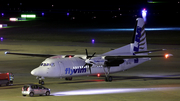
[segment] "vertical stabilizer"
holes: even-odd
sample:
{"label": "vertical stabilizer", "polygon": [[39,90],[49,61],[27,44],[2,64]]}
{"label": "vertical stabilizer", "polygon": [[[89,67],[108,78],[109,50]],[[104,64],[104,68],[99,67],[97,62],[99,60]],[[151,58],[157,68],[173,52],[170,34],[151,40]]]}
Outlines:
{"label": "vertical stabilizer", "polygon": [[146,35],[145,30],[145,23],[143,19],[144,18],[137,18],[136,21],[136,23],[134,31],[134,36],[132,42],[134,47],[133,48],[133,52],[146,51],[147,49]]}

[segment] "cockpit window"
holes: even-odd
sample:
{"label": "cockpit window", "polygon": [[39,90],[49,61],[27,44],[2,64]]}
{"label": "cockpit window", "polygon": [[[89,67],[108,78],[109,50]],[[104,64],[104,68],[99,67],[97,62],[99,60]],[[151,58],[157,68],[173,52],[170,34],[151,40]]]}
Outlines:
{"label": "cockpit window", "polygon": [[56,65],[53,63],[50,64],[52,67]]}
{"label": "cockpit window", "polygon": [[51,66],[52,67],[56,65],[53,63],[41,63],[40,66]]}

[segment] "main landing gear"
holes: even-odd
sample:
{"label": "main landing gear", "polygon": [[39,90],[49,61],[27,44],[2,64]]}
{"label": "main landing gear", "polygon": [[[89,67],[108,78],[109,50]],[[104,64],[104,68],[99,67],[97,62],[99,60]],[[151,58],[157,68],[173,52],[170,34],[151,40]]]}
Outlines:
{"label": "main landing gear", "polygon": [[105,79],[106,82],[111,82],[112,80],[112,76],[109,76],[110,71],[110,67],[107,67],[107,73],[104,67],[103,68],[106,78],[105,76]]}
{"label": "main landing gear", "polygon": [[65,80],[72,80],[72,77],[66,77]]}
{"label": "main landing gear", "polygon": [[106,77],[105,78],[106,83],[107,82],[111,82],[112,80],[112,76],[108,76]]}

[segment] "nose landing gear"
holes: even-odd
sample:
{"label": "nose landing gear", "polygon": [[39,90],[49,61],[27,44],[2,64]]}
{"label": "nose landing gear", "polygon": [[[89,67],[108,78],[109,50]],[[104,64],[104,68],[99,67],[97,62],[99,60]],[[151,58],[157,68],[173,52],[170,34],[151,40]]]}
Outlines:
{"label": "nose landing gear", "polygon": [[44,79],[46,78],[42,77],[36,77],[36,79],[39,79],[39,84],[44,85],[45,84],[43,80]]}

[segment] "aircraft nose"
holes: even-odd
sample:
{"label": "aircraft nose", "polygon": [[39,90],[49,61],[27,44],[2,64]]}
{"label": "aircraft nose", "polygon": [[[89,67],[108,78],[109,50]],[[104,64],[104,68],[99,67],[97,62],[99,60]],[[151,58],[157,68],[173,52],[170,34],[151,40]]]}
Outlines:
{"label": "aircraft nose", "polygon": [[31,72],[31,76],[32,75],[36,76],[37,74],[37,69],[33,69]]}

